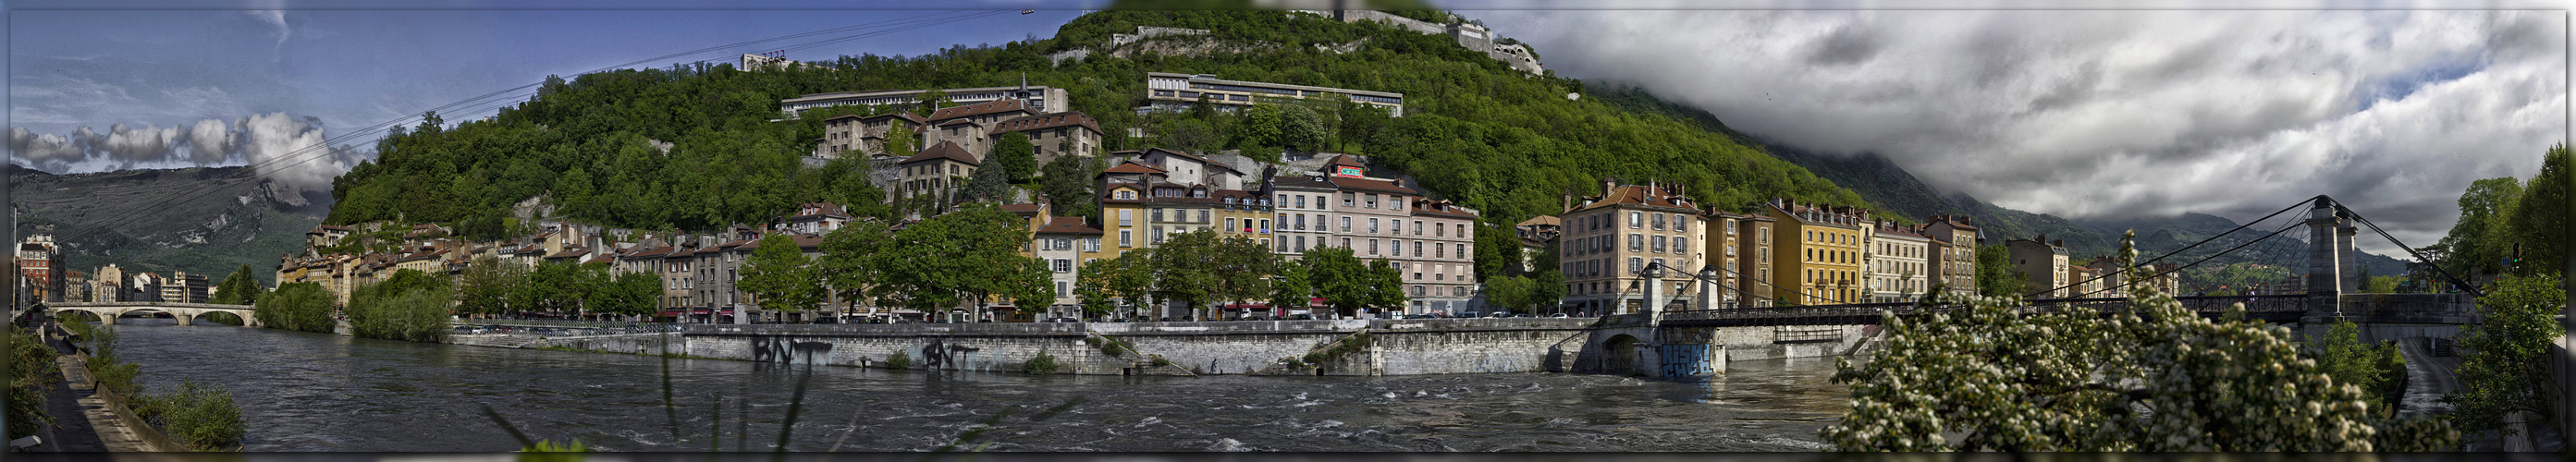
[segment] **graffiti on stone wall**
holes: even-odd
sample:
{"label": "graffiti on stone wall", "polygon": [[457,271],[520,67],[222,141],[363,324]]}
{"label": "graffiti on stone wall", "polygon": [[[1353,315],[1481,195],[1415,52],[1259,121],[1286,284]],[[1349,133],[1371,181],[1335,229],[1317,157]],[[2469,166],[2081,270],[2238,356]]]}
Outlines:
{"label": "graffiti on stone wall", "polygon": [[792,363],[800,361],[809,364],[820,364],[822,359],[828,359],[833,344],[827,342],[793,341],[789,337],[755,336],[752,340],[754,362],[763,362]]}
{"label": "graffiti on stone wall", "polygon": [[949,345],[940,340],[935,340],[921,349],[921,355],[927,368],[935,370],[945,367],[963,368],[966,361],[971,354],[981,349],[962,345]]}
{"label": "graffiti on stone wall", "polygon": [[1662,377],[1692,377],[1713,375],[1715,371],[1711,366],[1711,345],[1703,344],[1667,344],[1659,347]]}

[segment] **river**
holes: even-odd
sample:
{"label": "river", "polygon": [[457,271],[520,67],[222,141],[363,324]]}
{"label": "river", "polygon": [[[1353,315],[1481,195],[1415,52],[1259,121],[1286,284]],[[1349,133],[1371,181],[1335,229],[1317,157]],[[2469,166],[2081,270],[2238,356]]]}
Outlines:
{"label": "river", "polygon": [[[142,365],[142,382],[155,391],[185,380],[223,385],[234,394],[247,422],[247,451],[510,451],[519,444],[483,411],[484,404],[534,439],[579,441],[598,451],[696,451],[709,449],[711,429],[723,451],[773,449],[800,377],[810,381],[788,444],[793,451],[907,451],[939,448],[986,421],[997,425],[969,442],[996,451],[1810,451],[1823,448],[1816,432],[1847,409],[1846,388],[1830,383],[1832,358],[1735,362],[1722,378],[1687,382],[1545,373],[1375,377],[1127,377],[903,371],[824,366],[810,369],[722,360],[668,360],[680,438],[674,439],[670,409],[662,405],[664,360],[656,357],[411,343],[219,325],[177,326],[171,319],[120,319],[122,356]],[[1033,418],[1069,402],[1059,414]]]}

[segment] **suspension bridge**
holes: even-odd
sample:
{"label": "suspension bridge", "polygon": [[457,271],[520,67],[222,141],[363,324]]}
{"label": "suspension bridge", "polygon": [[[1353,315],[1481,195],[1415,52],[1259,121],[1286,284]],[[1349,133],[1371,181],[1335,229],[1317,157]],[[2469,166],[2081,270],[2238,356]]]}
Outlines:
{"label": "suspension bridge", "polygon": [[[2421,261],[2431,261],[2331,198],[2321,195],[2135,266],[2140,268],[2241,231],[2306,205],[2306,216],[2265,235],[2158,274],[2124,278],[2128,281],[2142,281],[2178,272],[2274,238],[2303,225],[2307,230],[2304,255],[2287,266],[2303,270],[2304,293],[2175,297],[2191,311],[2208,318],[2219,318],[2233,307],[2241,306],[2247,319],[2290,326],[2305,336],[2319,336],[2340,320],[2359,325],[2363,342],[2452,337],[2475,319],[2476,287],[2446,272],[2439,274],[2457,293],[2363,293],[2358,255],[2353,249],[2353,239],[2366,227]],[[1667,309],[1609,316],[1581,350],[1590,361],[1577,360],[1578,369],[1657,376],[1686,376],[1722,373],[1726,361],[1778,357],[1820,356],[1857,350],[1888,316],[1965,309],[1958,305],[1903,302],[1689,310],[1651,297],[1644,306],[1663,306]],[[2105,312],[2127,309],[2127,298],[2091,296],[2126,287],[2113,287],[2075,297],[2023,299],[2019,310],[2032,313],[2078,310]],[[1656,265],[1638,273],[1648,287],[1657,287],[1666,272],[1696,279],[1704,277]],[[2054,294],[2095,281],[2089,280],[2031,293]],[[2116,277],[2122,269],[2095,278]]]}

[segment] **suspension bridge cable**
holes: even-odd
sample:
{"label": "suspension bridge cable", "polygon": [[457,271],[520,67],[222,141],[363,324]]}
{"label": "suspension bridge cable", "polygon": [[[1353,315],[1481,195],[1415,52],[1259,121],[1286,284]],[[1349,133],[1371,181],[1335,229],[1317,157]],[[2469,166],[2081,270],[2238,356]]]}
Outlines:
{"label": "suspension bridge cable", "polygon": [[[2303,205],[2326,197],[2322,194],[2300,201],[2263,217],[2240,225],[2236,227],[2187,246],[2164,254],[2143,263],[2137,263],[2133,266],[2149,265],[2197,247],[2253,225],[2273,218]],[[2027,294],[2023,296],[2026,298],[2075,287],[2125,272],[2125,267],[2121,271],[2104,274],[2091,279]]]}
{"label": "suspension bridge cable", "polygon": [[[2285,224],[2279,229],[2263,236],[2231,248],[2225,251],[2219,252],[2174,269],[2154,274],[2146,279],[2152,279],[2179,272],[2220,256],[2225,255],[2275,236],[2301,224],[2299,221],[2292,221]],[[2088,295],[2110,290],[2106,288],[2083,294]]]}
{"label": "suspension bridge cable", "polygon": [[2426,258],[2414,249],[2404,244],[2356,212],[2344,207],[2342,203],[2338,202],[2334,204],[2338,211],[2348,215],[2407,252],[2418,260],[2424,262],[2457,288],[2476,297],[2483,297],[2482,293],[2473,286],[2444,270],[2432,260]]}

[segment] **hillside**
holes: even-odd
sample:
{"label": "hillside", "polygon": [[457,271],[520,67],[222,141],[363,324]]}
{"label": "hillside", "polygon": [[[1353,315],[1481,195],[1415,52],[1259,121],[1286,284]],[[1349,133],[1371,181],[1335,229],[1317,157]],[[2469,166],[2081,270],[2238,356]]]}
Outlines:
{"label": "hillside", "polygon": [[[2150,258],[2170,252],[2240,225],[2218,216],[2190,213],[2169,217],[2111,217],[2077,220],[2011,209],[1987,203],[1965,193],[1942,193],[1877,153],[1843,156],[1814,153],[1797,147],[1773,143],[1729,129],[1713,113],[1662,99],[1638,87],[1611,82],[1586,82],[1600,99],[1635,112],[1665,115],[1764,149],[1768,154],[1800,166],[1911,221],[1942,213],[1968,216],[1994,241],[2043,235],[2052,240],[2062,239],[2080,261],[2116,253],[2123,232],[2136,229],[2139,249]],[[2304,235],[2295,229],[2278,238],[2202,264],[2211,268],[2240,263],[2281,264],[2303,258]],[[2184,264],[2235,246],[2274,229],[2250,229],[2164,260]],[[2373,275],[2404,275],[2406,260],[2361,252],[2365,269]],[[2185,277],[2185,286],[2217,285],[2220,279],[2214,272],[2196,272]]]}
{"label": "hillside", "polygon": [[[742,73],[725,64],[614,71],[549,82],[537,98],[494,117],[446,127],[430,123],[379,143],[380,161],[361,165],[337,180],[331,222],[497,220],[511,204],[543,194],[568,218],[616,227],[701,230],[774,217],[798,202],[884,197],[858,181],[841,181],[865,166],[804,167],[800,159],[821,135],[819,120],[839,114],[899,110],[856,107],[806,111],[802,119],[776,122],[778,100],[813,93],[876,89],[923,89],[1014,85],[1020,81],[1068,90],[1073,107],[1099,120],[1106,151],[1163,145],[1201,152],[1239,150],[1257,158],[1279,150],[1356,152],[1500,223],[1558,211],[1565,194],[1598,194],[1602,177],[1680,185],[1701,202],[1744,205],[1774,195],[1840,203],[1866,203],[1862,196],[1745,144],[1664,115],[1633,112],[1598,100],[1565,98],[1584,89],[1580,81],[1527,75],[1438,35],[1277,11],[1199,10],[1106,10],[1073,19],[1052,38],[983,47],[955,47],[916,57],[847,56],[796,69]],[[1213,75],[1233,79],[1404,93],[1405,113],[1394,119],[1327,105],[1308,108],[1325,127],[1317,141],[1283,144],[1262,130],[1265,122],[1214,111],[1139,115],[1146,71]],[[1138,26],[1200,28],[1214,34],[1150,39],[1130,46],[1200,51],[1177,53],[1107,51],[1109,34],[1132,32]],[[1076,49],[1104,50],[1058,63],[1046,55]],[[1128,128],[1148,134],[1131,139]]]}
{"label": "hillside", "polygon": [[[317,194],[294,201],[276,197],[267,181],[251,181],[212,190],[177,207],[137,207],[212,182],[243,177],[245,167],[196,168],[169,170],[132,170],[98,173],[57,175],[12,165],[8,167],[12,207],[18,214],[18,234],[25,235],[50,229],[64,245],[69,266],[86,273],[111,262],[131,271],[173,272],[182,271],[218,280],[246,263],[260,272],[264,283],[272,278],[278,256],[300,250],[304,233],[319,223],[330,202]],[[147,208],[158,212],[125,217],[129,210]]]}

